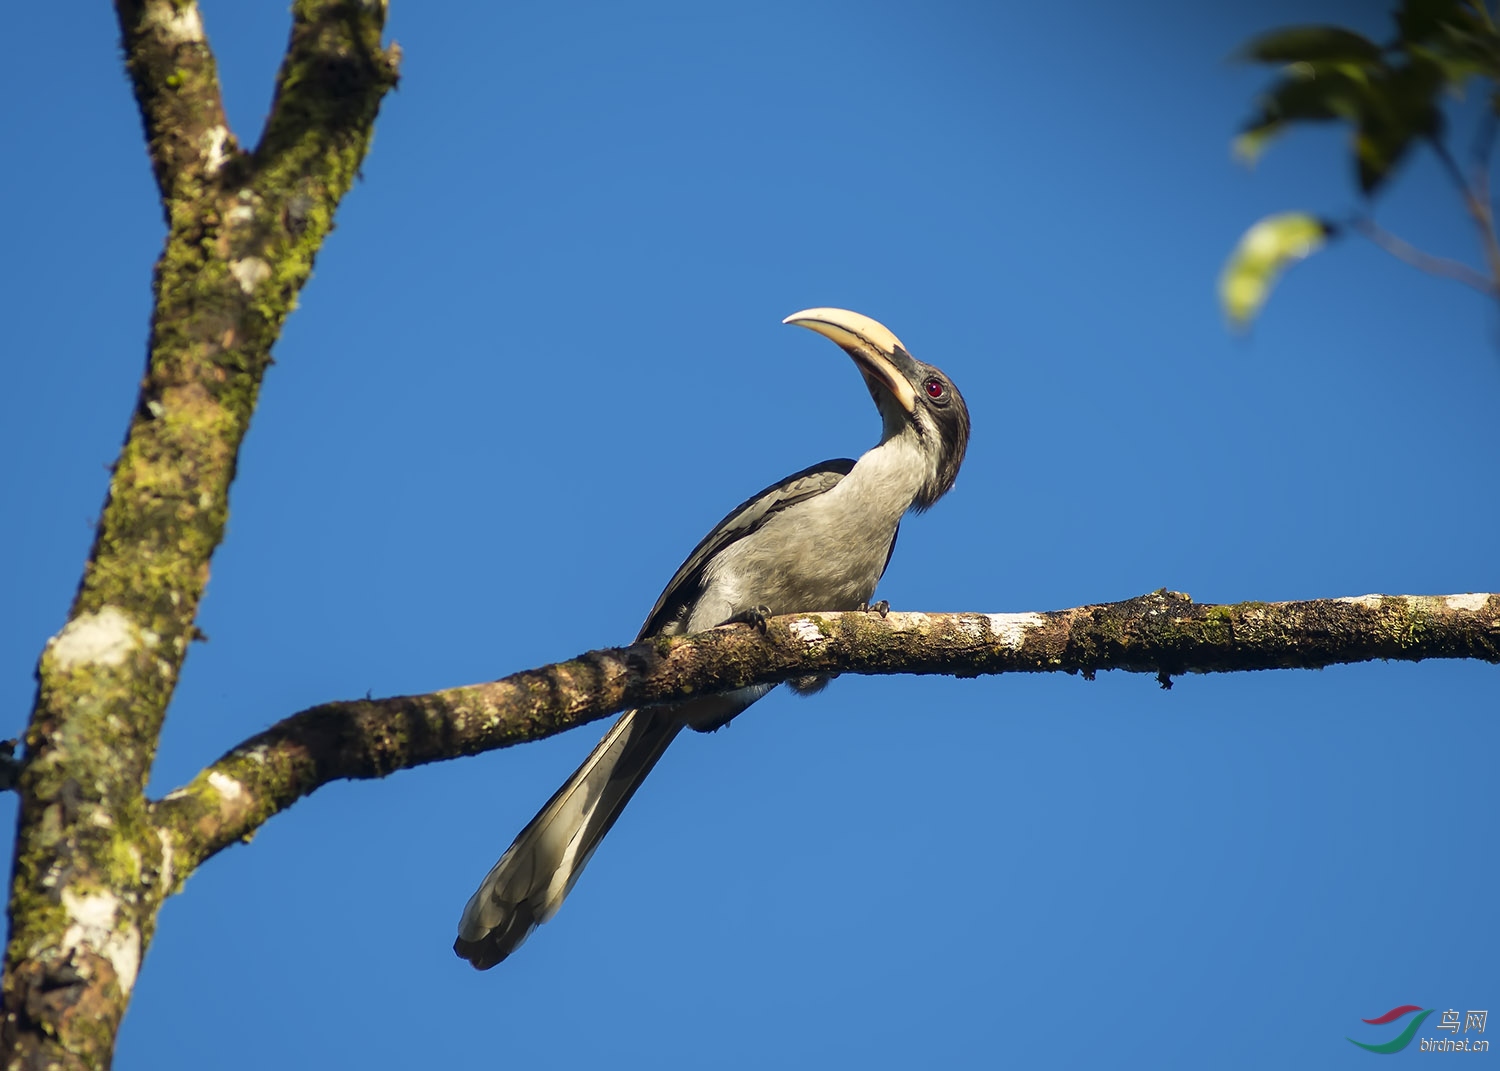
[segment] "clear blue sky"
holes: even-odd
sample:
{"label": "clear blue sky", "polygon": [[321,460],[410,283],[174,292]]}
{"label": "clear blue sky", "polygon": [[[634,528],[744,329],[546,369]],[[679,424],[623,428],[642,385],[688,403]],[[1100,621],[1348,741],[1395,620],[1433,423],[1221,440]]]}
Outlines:
{"label": "clear blue sky", "polygon": [[[1118,599],[1166,586],[1206,601],[1500,590],[1496,477],[1500,323],[1479,297],[1353,243],[1330,249],[1288,276],[1250,339],[1227,334],[1212,296],[1218,268],[1244,226],[1271,210],[1347,211],[1355,201],[1337,134],[1293,135],[1250,173],[1230,161],[1229,139],[1266,74],[1224,59],[1251,32],[1292,21],[1350,21],[1384,34],[1377,4],[429,3],[395,0],[390,28],[406,59],[364,170],[277,349],[233,493],[231,522],[153,778],[165,792],[243,737],[317,701],[472,683],[630,639],[675,566],[727,508],[788,471],[872,446],[879,424],[849,361],[823,339],[778,325],[794,309],[835,304],[876,316],[962,387],[975,433],[956,491],[907,525],[880,593],[898,609],[1023,611]],[[476,974],[449,951],[458,913],[478,879],[603,729],[318,793],[202,869],[166,908],[123,1031],[117,1068],[706,1067],[1357,1067],[1376,1061],[1343,1038],[1385,1039],[1359,1022],[1400,1004],[1497,1010],[1497,668],[1431,662],[1183,679],[1166,693],[1149,677],[845,678],[811,701],[777,692],[719,735],[680,739],[605,844],[559,916],[501,968]],[[7,736],[24,726],[38,650],[63,622],[142,368],[160,213],[107,5],[25,4],[14,9],[0,82],[7,387],[1,392],[0,683]],[[286,34],[284,5],[219,2],[204,8],[236,132],[254,141]],[[1381,209],[1388,225],[1439,252],[1469,256],[1475,244],[1436,167],[1415,159]]]}

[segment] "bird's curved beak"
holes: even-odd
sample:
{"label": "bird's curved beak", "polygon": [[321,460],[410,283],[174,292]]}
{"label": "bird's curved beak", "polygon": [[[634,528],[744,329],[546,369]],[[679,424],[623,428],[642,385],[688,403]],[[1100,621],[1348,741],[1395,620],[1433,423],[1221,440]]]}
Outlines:
{"label": "bird's curved beak", "polygon": [[848,310],[820,307],[803,310],[785,318],[782,323],[805,327],[832,340],[851,357],[870,380],[884,386],[909,415],[916,407],[915,389],[901,366],[915,363],[898,338],[882,324],[870,318]]}

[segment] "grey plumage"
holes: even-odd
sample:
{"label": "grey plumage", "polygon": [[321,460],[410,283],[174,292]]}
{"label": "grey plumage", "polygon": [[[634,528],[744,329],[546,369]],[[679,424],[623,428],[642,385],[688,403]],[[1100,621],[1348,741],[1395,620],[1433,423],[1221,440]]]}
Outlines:
{"label": "grey plumage", "polygon": [[705,572],[710,561],[729,544],[754,534],[778,513],[833,488],[856,465],[852,459],[832,459],[802,470],[764,489],[740,504],[716,525],[694,549],[671,579],[653,607],[637,638],[675,633],[703,592]]}
{"label": "grey plumage", "polygon": [[[853,610],[868,603],[892,553],[901,517],[909,509],[925,510],[952,487],[966,449],[970,419],[961,396],[941,371],[913,359],[886,327],[846,309],[810,309],[786,319],[830,337],[856,361],[883,420],[882,441],[858,460],[836,459],[797,472],[742,503],[711,530],[674,575],[643,624],[638,638],[702,631],[758,606],[779,614],[808,610]],[[771,689],[757,686],[622,714],[588,758],[530,822],[487,875],[464,909],[454,950],[480,970],[495,965],[515,950],[536,926],[553,916],[619,813],[683,727],[707,731],[723,725]],[[795,681],[799,691],[817,691],[827,680],[815,676]]]}

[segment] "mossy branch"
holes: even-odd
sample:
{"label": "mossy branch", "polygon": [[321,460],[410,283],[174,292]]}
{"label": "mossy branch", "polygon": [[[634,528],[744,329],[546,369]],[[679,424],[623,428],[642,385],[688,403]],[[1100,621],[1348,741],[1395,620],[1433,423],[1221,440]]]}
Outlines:
{"label": "mossy branch", "polygon": [[116,0],[125,58],[144,126],[150,158],[169,223],[174,205],[197,200],[225,161],[238,151],[225,116],[215,59],[207,41],[200,12],[194,0]]}
{"label": "mossy branch", "polygon": [[1326,666],[1380,659],[1471,658],[1500,663],[1500,595],[1384,596],[1274,603],[1196,604],[1186,595],[1163,591],[1127,601],[1042,613],[834,613],[790,615],[771,619],[764,635],[738,624],[690,636],[647,640],[629,647],[600,650],[489,683],[414,696],[329,703],[292,716],[240,745],[152,807],[152,820],[173,846],[178,881],[209,856],[250,835],[270,817],[332,780],[384,777],[394,771],[543,738],[630,707],[817,673],[986,675],[1010,672],[1062,671],[1090,677],[1106,668],[1155,674],[1165,687],[1176,674]]}
{"label": "mossy branch", "polygon": [[9,903],[0,1048],[6,1066],[107,1067],[118,1027],[171,877],[170,846],[147,820],[144,790],[163,719],[187,650],[213,553],[224,536],[230,486],[273,345],[368,149],[379,104],[396,80],[397,52],[380,48],[385,11],[382,0],[298,0],[271,117],[255,154],[243,152],[227,125],[213,56],[194,0],[116,0],[122,42],[167,219],[167,239],[155,271],[153,315],[144,377],[78,592],[64,627],[44,649],[17,787],[21,800]]}

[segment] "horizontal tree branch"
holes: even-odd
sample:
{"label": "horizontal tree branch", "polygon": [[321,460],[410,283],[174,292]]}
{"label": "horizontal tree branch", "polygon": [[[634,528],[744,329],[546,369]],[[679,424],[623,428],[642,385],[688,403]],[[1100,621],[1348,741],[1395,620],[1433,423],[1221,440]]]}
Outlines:
{"label": "horizontal tree branch", "polygon": [[398,770],[540,739],[625,709],[813,673],[982,675],[1015,672],[1065,671],[1090,677],[1105,669],[1153,673],[1168,688],[1172,676],[1187,673],[1319,667],[1379,659],[1471,658],[1500,663],[1500,595],[1380,596],[1275,603],[1195,604],[1187,595],[1162,591],[1126,601],[1043,613],[811,613],[772,618],[764,635],[745,625],[727,626],[690,636],[650,639],[628,647],[605,649],[489,683],[412,696],[328,703],[296,714],[241,744],[152,807],[152,819],[174,848],[174,873],[179,883],[202,861],[253,832],[273,815],[332,780],[382,777]]}

